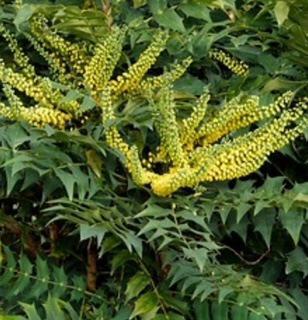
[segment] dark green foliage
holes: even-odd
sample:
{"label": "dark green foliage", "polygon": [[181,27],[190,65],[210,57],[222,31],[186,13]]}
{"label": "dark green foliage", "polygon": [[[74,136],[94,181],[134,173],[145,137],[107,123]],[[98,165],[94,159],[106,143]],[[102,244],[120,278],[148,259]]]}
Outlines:
{"label": "dark green foliage", "polygon": [[[157,198],[146,188],[140,188],[134,184],[116,156],[106,145],[103,126],[95,116],[85,123],[71,123],[72,131],[62,131],[51,128],[37,129],[22,123],[12,123],[0,118],[0,224],[1,228],[0,281],[0,319],[48,319],[112,319],[117,320],[138,319],[257,320],[276,319],[305,320],[307,316],[308,237],[307,210],[308,202],[307,141],[304,136],[274,156],[256,173],[242,180],[200,186],[194,190],[184,190],[166,199]],[[52,28],[73,41],[81,38],[96,43],[98,38],[104,37],[113,21],[128,28],[124,52],[117,67],[119,73],[136,59],[149,42],[158,27],[168,29],[170,36],[167,47],[150,73],[160,74],[164,66],[191,55],[194,61],[187,74],[176,83],[179,118],[183,117],[190,111],[195,95],[200,95],[205,85],[212,88],[213,102],[219,104],[222,96],[233,97],[240,93],[259,95],[263,103],[272,102],[278,93],[293,89],[299,98],[305,94],[307,83],[307,6],[305,1],[198,1],[136,0],[132,1],[59,1],[50,2],[27,1],[19,8],[8,1],[1,1],[0,19],[17,37],[41,73],[49,77],[47,63],[36,52],[23,35],[28,30],[30,17],[40,10],[52,19]],[[122,113],[123,133],[128,132],[138,146],[156,145],[151,132],[153,125],[149,111],[143,100],[137,98],[129,101]],[[239,78],[209,58],[208,53],[211,48],[223,49],[250,64],[250,72],[247,78]],[[0,56],[10,63],[12,57],[0,36]],[[94,265],[96,288],[91,287],[89,265]],[[85,109],[93,109],[93,101],[83,96]],[[67,98],[76,99],[79,92],[71,91]]]}

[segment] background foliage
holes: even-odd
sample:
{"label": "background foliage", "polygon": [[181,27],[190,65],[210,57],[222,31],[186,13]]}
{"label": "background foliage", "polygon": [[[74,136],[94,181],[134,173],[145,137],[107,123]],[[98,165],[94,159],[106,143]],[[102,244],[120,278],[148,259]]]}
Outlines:
{"label": "background foliage", "polygon": [[[137,187],[105,142],[102,125],[94,121],[73,124],[70,132],[50,128],[38,129],[23,123],[14,123],[0,119],[0,203],[1,243],[0,314],[1,319],[222,319],[307,319],[307,251],[308,243],[307,232],[308,178],[306,137],[301,138],[272,157],[259,171],[244,179],[222,183],[203,185],[195,190],[184,190],[166,199],[157,198],[146,188]],[[149,43],[158,28],[168,29],[170,36],[166,49],[151,72],[154,76],[165,66],[190,55],[194,61],[187,73],[175,85],[179,101],[200,94],[206,85],[217,99],[235,97],[240,93],[257,94],[265,103],[273,101],[278,94],[292,89],[299,95],[305,94],[307,84],[308,28],[308,7],[305,0],[265,1],[206,0],[92,1],[73,1],[26,1],[22,4],[1,1],[0,20],[14,32],[42,74],[48,74],[47,64],[24,38],[30,17],[37,11],[45,13],[52,21],[52,27],[65,37],[89,40],[94,43],[107,35],[111,24],[126,25],[128,29],[119,71],[135,60]],[[144,116],[142,104],[135,103],[126,109],[124,121],[138,144],[145,145],[152,123]],[[237,77],[208,57],[210,48],[221,48],[250,64],[250,75],[244,79]],[[9,61],[11,57],[4,40],[0,37],[0,55]]]}

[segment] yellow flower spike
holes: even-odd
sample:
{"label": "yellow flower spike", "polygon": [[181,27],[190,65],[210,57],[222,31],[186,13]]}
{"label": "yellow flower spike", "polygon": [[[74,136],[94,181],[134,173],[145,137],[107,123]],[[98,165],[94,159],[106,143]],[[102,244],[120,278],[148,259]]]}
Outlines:
{"label": "yellow flower spike", "polygon": [[303,118],[298,126],[292,129],[288,129],[288,126],[297,120],[303,115],[303,111],[307,109],[307,104],[298,105],[298,109],[284,112],[281,117],[272,121],[263,127],[234,140],[234,141],[216,145],[206,148],[200,148],[195,152],[194,159],[190,164],[193,165],[182,169],[176,169],[160,176],[155,176],[151,184],[154,193],[160,196],[167,196],[176,191],[182,187],[193,187],[204,181],[219,181],[232,179],[247,175],[257,170],[266,160],[270,153],[282,147],[301,134],[303,129],[307,126],[308,120]]}
{"label": "yellow flower spike", "polygon": [[149,184],[151,181],[156,175],[152,172],[148,171],[144,168],[143,167],[138,154],[138,149],[134,146],[132,146],[129,151],[127,155],[126,161],[127,163],[127,167],[132,176],[133,180],[136,184],[141,185]]}
{"label": "yellow flower spike", "polygon": [[46,108],[52,108],[57,107],[62,110],[67,112],[76,113],[80,107],[77,101],[71,101],[67,102],[63,99],[64,97],[58,89],[52,88],[51,81],[47,78],[41,78],[37,76],[33,78],[29,78],[24,75],[20,73],[15,72],[10,68],[5,67],[4,63],[0,59],[0,81],[7,84],[12,87],[32,98],[42,106]]}
{"label": "yellow flower spike", "polygon": [[86,65],[88,60],[88,56],[86,51],[83,45],[79,45],[75,43],[72,43],[66,40],[53,31],[48,27],[47,20],[45,17],[39,14],[32,18],[31,25],[31,32],[41,43],[43,45],[58,52],[69,65],[77,75],[84,75],[84,69]]}
{"label": "yellow flower spike", "polygon": [[27,76],[33,77],[35,74],[35,70],[33,66],[30,63],[29,59],[18,45],[17,41],[11,33],[7,30],[3,24],[0,24],[0,32],[2,37],[8,42],[8,46],[14,56],[14,60],[17,65],[22,69],[23,73]]}
{"label": "yellow flower spike", "polygon": [[136,62],[128,68],[128,71],[117,77],[117,79],[110,82],[111,87],[114,93],[118,95],[126,91],[133,92],[137,89],[140,82],[146,73],[155,62],[160,53],[164,50],[166,43],[168,38],[166,32],[159,32],[155,37],[154,41],[150,45],[140,56]]}
{"label": "yellow flower spike", "polygon": [[68,72],[67,71],[66,65],[64,62],[62,56],[54,52],[50,52],[38,41],[31,35],[29,34],[25,34],[27,38],[31,43],[35,49],[46,61],[50,67],[54,78],[59,80],[62,84],[70,85],[73,81],[74,83],[74,78],[72,74]]}
{"label": "yellow flower spike", "polygon": [[138,149],[134,146],[129,146],[122,138],[116,127],[109,122],[115,120],[111,94],[111,87],[106,87],[101,96],[100,105],[103,111],[103,123],[105,127],[105,133],[107,144],[112,148],[120,152],[124,156],[124,160],[125,164],[133,179],[136,184],[141,185],[148,184],[155,175],[155,174],[148,171],[142,166],[142,162],[139,157],[138,153]]}
{"label": "yellow flower spike", "polygon": [[257,121],[261,119],[261,115],[258,115],[259,103],[259,99],[255,96],[251,96],[246,99],[242,102],[240,97],[235,98],[230,101],[211,119],[204,123],[199,130],[197,134],[196,138],[204,140],[204,144],[211,144],[218,140],[222,137],[231,132],[246,126]]}
{"label": "yellow flower spike", "polygon": [[[82,115],[83,110],[78,101],[69,99],[70,89],[77,90],[77,99],[86,91],[101,109],[107,145],[121,153],[124,163],[134,182],[139,185],[150,184],[155,195],[168,196],[182,187],[194,187],[204,181],[220,181],[244,176],[258,169],[266,160],[270,153],[280,148],[300,135],[308,124],[305,114],[308,108],[308,98],[303,98],[295,105],[291,105],[294,94],[289,91],[268,106],[260,106],[258,97],[237,97],[215,113],[206,115],[209,93],[202,95],[188,118],[180,121],[176,119],[175,103],[171,88],[172,82],[182,75],[191,62],[190,57],[160,76],[144,78],[145,74],[164,48],[168,37],[162,32],[130,68],[114,80],[110,80],[120,55],[123,31],[116,29],[113,34],[107,37],[104,42],[97,46],[93,58],[88,57],[89,48],[83,43],[78,45],[68,42],[50,29],[44,18],[38,17],[33,20],[32,29],[38,38],[29,39],[40,54],[45,58],[59,84],[30,72],[26,72],[28,58],[18,51],[18,44],[10,34],[4,35],[12,50],[17,67],[8,69],[0,59],[0,80],[4,85],[4,91],[10,106],[0,103],[0,116],[8,119],[25,121],[35,126],[41,127],[48,125],[63,129],[72,118]],[[115,110],[126,94],[140,94],[148,98],[152,107],[155,127],[160,139],[160,145],[154,154],[149,153],[147,159],[139,158],[143,151],[129,145],[119,132]],[[212,57],[224,63],[232,70],[240,75],[247,74],[248,67],[227,55],[217,51],[212,53]],[[228,134],[260,120],[264,120],[274,117],[258,129],[243,135],[232,140]],[[33,107],[25,107],[20,99],[15,95],[14,90],[24,93],[38,103]]]}
{"label": "yellow flower spike", "polygon": [[54,126],[60,129],[64,129],[67,123],[72,119],[71,115],[64,113],[60,111],[42,107],[35,107],[25,108],[26,107],[20,109],[19,119],[27,122],[30,124],[40,127],[44,127],[46,125]]}
{"label": "yellow flower spike", "polygon": [[103,42],[97,46],[94,55],[88,64],[85,69],[84,80],[84,84],[89,88],[91,92],[95,95],[103,90],[106,86],[111,77],[117,62],[121,55],[122,43],[124,35],[124,30],[119,29],[115,29]]}
{"label": "yellow flower spike", "polygon": [[186,168],[179,169],[171,173],[167,173],[162,175],[152,177],[151,185],[153,192],[157,195],[162,197],[166,197],[170,195],[182,187],[192,187],[197,183],[194,181],[195,177],[195,169],[186,167]]}
{"label": "yellow flower spike", "polygon": [[3,87],[3,91],[12,109],[12,111],[16,112],[17,115],[19,110],[23,106],[23,104],[19,98],[14,92],[13,88],[10,86],[6,84],[4,84]]}
{"label": "yellow flower spike", "polygon": [[192,62],[192,58],[188,57],[180,63],[177,64],[171,67],[171,70],[159,76],[153,77],[149,77],[141,81],[139,86],[136,88],[136,92],[140,94],[144,94],[144,92],[153,91],[157,90],[157,89],[169,86],[176,80],[180,78],[185,72],[189,66]]}
{"label": "yellow flower spike", "polygon": [[206,122],[199,130],[197,136],[198,139],[203,139],[204,145],[211,144],[215,142],[227,134],[249,125],[255,122],[271,117],[280,112],[287,107],[288,107],[293,98],[294,92],[288,91],[278,98],[275,102],[268,106],[259,106],[259,101],[258,97],[254,96],[249,97],[242,101],[240,97],[233,99],[229,102],[216,114],[214,118]]}
{"label": "yellow flower spike", "polygon": [[179,130],[178,125],[176,119],[175,109],[175,105],[173,99],[173,93],[171,89],[167,87],[161,90],[160,95],[157,102],[152,102],[152,107],[156,116],[156,125],[158,129],[161,141],[161,146],[166,150],[169,157],[171,161],[175,167],[182,167],[186,165],[187,161],[180,138]]}
{"label": "yellow flower spike", "polygon": [[44,94],[43,90],[39,86],[36,80],[38,79],[27,78],[25,75],[15,72],[10,68],[5,67],[4,63],[0,60],[0,81],[7,84],[16,89],[24,93],[38,102],[43,98]]}
{"label": "yellow flower spike", "polygon": [[248,65],[241,61],[235,58],[221,50],[214,49],[209,52],[210,59],[211,58],[223,64],[234,73],[237,75],[242,76],[247,76],[249,71],[249,69]]}
{"label": "yellow flower spike", "polygon": [[183,144],[189,145],[192,149],[193,145],[193,141],[195,140],[197,134],[196,129],[197,129],[204,118],[206,113],[208,102],[210,98],[210,96],[208,90],[206,90],[204,94],[203,93],[197,102],[189,118],[185,119],[182,123],[181,136],[181,140]]}
{"label": "yellow flower spike", "polygon": [[16,111],[11,108],[7,106],[3,103],[0,103],[0,116],[7,119],[12,120],[16,120],[17,118],[17,116]]}
{"label": "yellow flower spike", "polygon": [[0,103],[0,116],[4,117],[10,120],[24,121],[34,126],[38,127],[42,127],[46,125],[50,125],[56,127],[60,129],[64,129],[66,124],[72,119],[71,115],[64,113],[60,111],[42,107],[32,107],[26,108],[16,96],[12,96],[15,94],[12,92],[8,92],[8,89],[6,89],[6,93],[8,96],[11,107],[9,107],[2,103]]}

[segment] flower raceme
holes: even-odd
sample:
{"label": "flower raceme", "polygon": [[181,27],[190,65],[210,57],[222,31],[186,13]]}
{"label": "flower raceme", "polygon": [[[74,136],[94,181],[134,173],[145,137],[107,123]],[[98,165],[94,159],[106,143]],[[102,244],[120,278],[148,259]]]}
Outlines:
{"label": "flower raceme", "polygon": [[[0,59],[0,81],[9,86],[18,93],[22,93],[31,98],[36,103],[31,108],[31,113],[36,119],[32,121],[28,116],[24,117],[25,112],[10,113],[10,119],[20,120],[43,126],[47,124],[62,128],[71,120],[82,116],[83,111],[80,100],[67,99],[68,90],[74,90],[81,94],[89,96],[95,101],[97,106],[100,104],[100,96],[105,87],[110,87],[114,101],[123,94],[133,95],[141,94],[161,87],[177,79],[184,73],[191,62],[190,58],[186,59],[173,67],[171,71],[166,72],[160,76],[150,77],[145,77],[146,73],[155,62],[158,56],[165,47],[167,39],[167,32],[160,31],[147,49],[142,53],[137,61],[129,67],[127,71],[113,79],[111,79],[118,61],[122,53],[122,44],[126,29],[115,27],[113,31],[97,44],[93,52],[91,43],[73,43],[60,36],[49,27],[47,19],[40,14],[34,16],[31,22],[30,33],[24,33],[27,39],[50,66],[50,77],[45,77],[38,75],[26,54],[22,51],[13,35],[6,29],[4,25],[0,25],[0,30],[14,56],[14,66],[8,67],[4,61]],[[52,110],[57,110],[57,119],[63,114],[61,122],[49,121],[40,108],[46,108]],[[8,98],[8,105],[1,103],[0,115],[7,117],[10,106]],[[49,111],[50,116],[54,111]]]}
{"label": "flower raceme", "polygon": [[[205,122],[203,117],[209,100],[209,93],[205,92],[200,98],[190,117],[181,123],[175,120],[175,106],[172,89],[168,88],[161,89],[157,100],[152,105],[156,120],[156,127],[161,143],[158,153],[149,155],[149,159],[140,159],[134,147],[126,144],[115,127],[106,128],[106,135],[110,138],[109,145],[124,154],[126,166],[137,184],[150,184],[154,193],[163,197],[168,196],[183,187],[196,187],[200,182],[222,181],[245,176],[259,169],[271,153],[281,148],[301,135],[308,124],[304,114],[308,107],[308,99],[299,102],[292,108],[288,108],[293,97],[293,92],[287,92],[272,104],[268,106],[260,106],[257,97],[249,97],[230,101],[211,119]],[[266,120],[265,124],[257,129],[234,139],[220,139],[236,130],[247,126],[260,120]],[[164,172],[159,174],[153,170],[150,164],[163,162],[168,165]],[[112,100],[109,96],[109,113],[104,116],[105,123],[113,115]],[[203,108],[203,112],[198,110]]]}
{"label": "flower raceme", "polygon": [[[15,64],[8,67],[4,61],[0,59],[0,80],[3,84],[3,92],[6,98],[0,105],[0,116],[15,121],[25,121],[34,126],[42,127],[49,125],[63,129],[73,120],[83,116],[82,97],[86,96],[91,98],[97,108],[101,110],[106,140],[110,147],[121,153],[125,165],[137,185],[150,184],[154,193],[160,196],[168,196],[183,187],[194,187],[205,181],[226,180],[244,176],[258,169],[266,160],[269,154],[279,149],[303,133],[308,120],[304,116],[308,103],[306,98],[296,103],[292,103],[295,94],[287,92],[269,106],[261,106],[257,96],[239,96],[229,101],[215,113],[208,113],[210,95],[207,90],[197,100],[189,117],[185,119],[178,119],[172,84],[175,80],[182,76],[191,63],[191,58],[187,58],[159,76],[145,76],[165,47],[168,38],[166,32],[159,31],[151,44],[125,72],[112,79],[113,73],[122,54],[122,45],[126,29],[116,28],[93,48],[92,44],[83,42],[77,43],[70,42],[53,31],[45,17],[41,15],[35,15],[32,20],[30,32],[24,35],[50,66],[49,78],[38,74],[26,54],[22,51],[13,35],[2,25],[0,25],[1,34],[13,54]],[[151,150],[147,158],[141,158],[142,150],[128,144],[122,136],[116,122],[116,108],[121,102],[139,95],[147,99],[151,109],[157,137],[160,144],[158,150]],[[222,51],[214,50],[209,54],[212,58],[225,65],[238,76],[247,76],[248,66]],[[229,138],[231,133],[262,120],[266,123],[257,129],[233,139]],[[22,95],[26,95],[34,104],[28,107],[23,102]],[[77,92],[78,99],[69,99],[68,95],[70,91]]]}

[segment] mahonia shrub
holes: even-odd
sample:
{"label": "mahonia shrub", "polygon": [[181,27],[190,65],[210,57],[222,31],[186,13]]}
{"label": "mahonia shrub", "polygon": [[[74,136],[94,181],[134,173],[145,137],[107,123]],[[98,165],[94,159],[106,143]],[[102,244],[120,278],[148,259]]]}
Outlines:
{"label": "mahonia shrub", "polygon": [[[280,153],[270,154],[287,145],[283,152],[290,154],[294,145],[304,149],[303,138],[293,141],[305,131],[307,98],[299,98],[306,74],[285,58],[271,56],[279,51],[271,41],[285,41],[259,0],[244,6],[233,1],[213,2],[209,5],[198,1],[103,1],[100,7],[96,1],[84,1],[82,6],[39,4],[16,2],[12,6],[1,0],[0,127],[0,318],[13,319],[73,319],[239,319],[252,320],[305,318],[305,279],[307,272],[304,248],[306,243],[307,185],[294,183],[292,176],[271,178],[267,176],[280,169],[280,161],[263,166],[267,159],[284,159]],[[296,169],[303,182],[304,165]],[[289,82],[273,77],[287,75]],[[256,171],[250,178],[229,180],[245,176]],[[251,65],[233,57],[234,53]],[[189,95],[182,87],[190,86]],[[168,32],[160,30],[158,26],[168,28]]]}
{"label": "mahonia shrub", "polygon": [[[200,182],[222,181],[245,176],[257,170],[272,152],[278,150],[302,134],[307,124],[304,114],[307,107],[306,97],[294,102],[294,94],[288,91],[270,105],[261,105],[258,96],[239,96],[225,103],[216,113],[208,115],[207,111],[210,98],[208,90],[196,101],[191,113],[186,119],[179,119],[172,85],[175,80],[181,77],[192,61],[189,57],[174,66],[168,71],[159,76],[145,76],[165,47],[169,36],[163,31],[159,31],[150,45],[126,71],[112,78],[121,55],[125,28],[113,27],[110,34],[96,44],[84,42],[72,42],[64,38],[52,30],[47,19],[41,14],[37,14],[32,17],[29,32],[24,35],[50,66],[50,77],[37,74],[27,55],[23,52],[13,35],[2,25],[3,36],[14,56],[14,66],[9,66],[2,60],[0,64],[0,78],[7,101],[1,103],[0,115],[11,120],[25,121],[35,126],[42,127],[48,125],[65,130],[73,120],[85,121],[94,108],[100,112],[108,145],[120,153],[126,167],[137,185],[150,184],[154,193],[160,196],[168,196],[183,187],[195,188]],[[148,157],[142,158],[143,151],[132,145],[121,135],[116,113],[118,108],[139,96],[148,101],[157,135],[158,150],[150,150]],[[246,76],[249,72],[246,64],[233,58],[228,54],[220,50],[212,50],[209,56],[224,64],[238,76]],[[234,132],[260,121],[265,121],[263,125],[253,131],[234,138],[227,138]],[[24,94],[34,102],[33,106],[26,106],[18,93]],[[91,111],[86,107],[84,102],[85,96],[91,101]]]}

